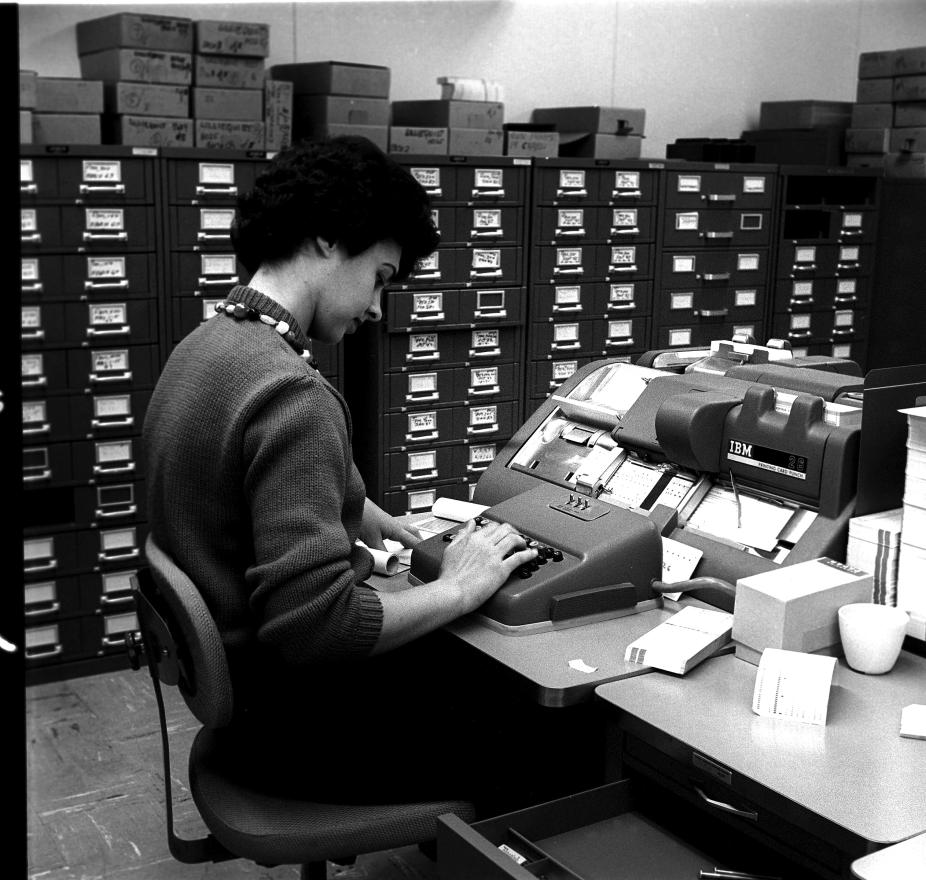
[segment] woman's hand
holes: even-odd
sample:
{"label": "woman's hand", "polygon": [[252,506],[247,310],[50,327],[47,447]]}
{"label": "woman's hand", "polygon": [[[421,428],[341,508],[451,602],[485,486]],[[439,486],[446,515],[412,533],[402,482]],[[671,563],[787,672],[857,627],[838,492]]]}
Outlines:
{"label": "woman's hand", "polygon": [[405,547],[413,547],[421,541],[421,537],[415,531],[384,511],[367,497],[365,502],[360,533],[360,539],[369,547],[373,549],[385,550],[384,539],[389,539],[399,542]]}

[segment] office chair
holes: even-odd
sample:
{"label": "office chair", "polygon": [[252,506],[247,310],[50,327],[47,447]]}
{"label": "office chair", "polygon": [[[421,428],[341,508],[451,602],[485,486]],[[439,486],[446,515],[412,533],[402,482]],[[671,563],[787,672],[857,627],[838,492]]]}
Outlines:
{"label": "office chair", "polygon": [[[366,805],[328,804],[282,797],[240,780],[239,766],[246,762],[221,759],[215,748],[215,731],[231,721],[233,707],[232,688],[225,652],[214,621],[195,585],[149,537],[145,549],[148,564],[131,577],[140,630],[125,636],[131,667],[139,670],[143,655],[154,686],[160,722],[164,772],[168,846],[173,857],[183,863],[215,862],[243,858],[263,866],[300,865],[302,880],[325,880],[327,861],[350,865],[357,855],[414,844],[426,851],[436,838],[437,816],[451,812],[468,821],[475,817],[474,807],[464,800]],[[203,727],[197,732],[189,757],[189,779],[193,800],[210,833],[198,839],[180,839],[174,832],[168,731],[160,684],[177,686],[187,706]]]}

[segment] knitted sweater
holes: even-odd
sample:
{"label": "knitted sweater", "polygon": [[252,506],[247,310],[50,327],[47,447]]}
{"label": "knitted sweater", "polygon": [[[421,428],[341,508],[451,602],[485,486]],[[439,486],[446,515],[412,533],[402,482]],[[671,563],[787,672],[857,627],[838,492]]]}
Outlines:
{"label": "knitted sweater", "polygon": [[[267,323],[219,314],[201,325],[176,346],[163,370],[148,407],[143,430],[149,525],[153,538],[196,583],[214,617],[229,656],[234,679],[244,668],[255,674],[268,663],[279,669],[360,658],[369,654],[381,630],[383,609],[376,593],[360,582],[371,573],[371,555],[354,544],[359,532],[366,490],[351,457],[349,411],[342,397]],[[227,297],[291,325],[300,346],[310,347],[304,334],[288,311],[256,290],[237,286]]]}

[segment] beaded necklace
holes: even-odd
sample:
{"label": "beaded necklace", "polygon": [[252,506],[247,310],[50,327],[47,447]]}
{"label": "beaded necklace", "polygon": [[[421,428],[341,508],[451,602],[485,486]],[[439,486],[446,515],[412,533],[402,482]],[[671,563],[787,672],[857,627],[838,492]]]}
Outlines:
{"label": "beaded necklace", "polygon": [[216,313],[223,313],[232,317],[237,320],[257,320],[274,328],[302,359],[317,370],[317,365],[310,350],[301,347],[297,341],[295,333],[286,321],[276,319],[240,302],[223,301],[216,303],[215,308]]}

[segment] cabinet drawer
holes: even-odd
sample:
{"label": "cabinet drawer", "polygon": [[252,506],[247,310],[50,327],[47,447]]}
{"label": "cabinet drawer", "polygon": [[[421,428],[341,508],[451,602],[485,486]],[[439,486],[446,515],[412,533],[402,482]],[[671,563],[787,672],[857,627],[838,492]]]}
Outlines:
{"label": "cabinet drawer", "polygon": [[66,199],[82,200],[88,204],[101,203],[116,205],[126,203],[151,203],[154,199],[154,160],[146,158],[99,156],[76,157],[60,157],[58,168],[58,195]]}
{"label": "cabinet drawer", "polygon": [[156,299],[139,299],[107,300],[103,302],[64,303],[64,340],[66,344],[97,345],[115,343],[156,343],[159,337]]}
{"label": "cabinet drawer", "polygon": [[866,327],[866,316],[864,312],[851,309],[839,309],[817,312],[795,312],[783,315],[774,315],[772,321],[772,336],[800,343],[834,343],[856,338],[864,334]]}
{"label": "cabinet drawer", "polygon": [[136,566],[141,564],[143,547],[147,534],[147,524],[138,523],[77,531],[78,563],[82,571],[122,571],[127,565]]}
{"label": "cabinet drawer", "polygon": [[65,485],[73,480],[73,471],[70,444],[66,442],[43,443],[30,443],[22,448],[22,461],[23,484],[26,489]]}
{"label": "cabinet drawer", "polygon": [[536,323],[532,325],[531,358],[560,358],[568,355],[583,356],[601,355],[604,350],[604,335],[605,321],[600,319],[572,320],[560,319],[546,323]]}
{"label": "cabinet drawer", "polygon": [[522,330],[514,327],[500,327],[469,330],[456,330],[417,332],[406,334],[388,334],[388,370],[404,370],[421,366],[425,368],[473,363],[520,361]]}
{"label": "cabinet drawer", "polygon": [[72,446],[73,478],[78,481],[88,483],[121,483],[137,478],[142,472],[142,436],[126,436],[113,438],[73,441]]}
{"label": "cabinet drawer", "polygon": [[81,630],[81,622],[78,617],[51,622],[39,623],[27,626],[24,633],[24,658],[26,669],[65,662],[85,656]]}
{"label": "cabinet drawer", "polygon": [[768,249],[761,249],[740,251],[732,250],[693,250],[680,252],[664,251],[661,256],[663,285],[667,287],[678,287],[695,284],[699,285],[725,283],[754,285],[765,282],[768,269]]}
{"label": "cabinet drawer", "polygon": [[46,398],[23,399],[22,404],[22,431],[24,443],[65,440],[71,435],[70,414],[67,398],[61,397],[44,397]]}
{"label": "cabinet drawer", "polygon": [[235,285],[246,284],[250,276],[232,250],[211,253],[171,252],[171,275],[174,295],[183,296],[193,295],[203,297],[223,296]]}
{"label": "cabinet drawer", "polygon": [[59,206],[43,206],[21,207],[21,252],[26,253],[33,253],[40,249],[53,249],[61,246],[61,223]]}
{"label": "cabinet drawer", "polygon": [[444,245],[516,245],[523,244],[525,238],[523,216],[523,208],[518,205],[501,205],[482,204],[473,206],[446,206],[435,208],[433,214]]}
{"label": "cabinet drawer", "polygon": [[743,247],[768,246],[771,236],[769,211],[701,210],[694,209],[690,210],[675,209],[666,211],[666,221],[663,239],[665,247],[698,247],[702,246],[725,247]]}
{"label": "cabinet drawer", "polygon": [[607,258],[607,246],[572,242],[568,244],[549,246],[541,246],[534,249],[532,260],[536,281],[547,281],[559,283],[588,280],[592,281],[604,277],[604,262]]}
{"label": "cabinet drawer", "polygon": [[534,361],[529,364],[527,387],[527,396],[535,398],[540,397],[545,398],[555,391],[581,367],[591,362],[593,358],[588,356],[574,358]]}
{"label": "cabinet drawer", "polygon": [[219,157],[211,158],[167,158],[167,192],[170,203],[200,203],[204,205],[227,203],[233,205],[237,197],[252,188],[257,176],[267,165],[266,161]]}
{"label": "cabinet drawer", "polygon": [[412,407],[432,406],[456,403],[516,399],[520,394],[520,365],[515,363],[504,363],[453,367],[425,372],[392,373],[388,375],[384,405],[387,410],[405,411]]}
{"label": "cabinet drawer", "polygon": [[127,345],[74,349],[68,351],[68,383],[73,390],[90,389],[119,389],[153,386],[159,373],[158,349],[156,345]]}
{"label": "cabinet drawer", "polygon": [[389,453],[387,457],[387,473],[388,487],[406,488],[422,483],[444,482],[463,475],[454,472],[453,446],[445,446],[431,449],[420,449]]}
{"label": "cabinet drawer", "polygon": [[849,244],[825,244],[794,242],[788,241],[781,244],[779,250],[777,273],[779,277],[813,278],[834,275],[853,275],[870,274],[873,268],[873,245],[853,243]]}
{"label": "cabinet drawer", "polygon": [[27,582],[43,581],[53,576],[74,571],[77,565],[78,553],[75,532],[62,532],[51,534],[30,535],[23,538],[23,572]]}
{"label": "cabinet drawer", "polygon": [[35,201],[55,198],[59,196],[58,170],[58,159],[52,157],[35,156],[20,158],[20,190],[21,200],[25,205]]}
{"label": "cabinet drawer", "polygon": [[530,305],[531,317],[535,320],[547,318],[560,319],[577,319],[601,316],[644,315],[650,312],[653,284],[651,280],[624,279],[607,283],[560,283],[552,285],[535,285],[532,289]]}
{"label": "cabinet drawer", "polygon": [[571,204],[590,203],[632,205],[652,204],[656,199],[660,172],[654,169],[631,167],[618,162],[610,163],[603,167],[598,163],[588,165],[570,163],[566,160],[554,160],[547,162],[540,160],[535,165],[535,197],[538,203]]}
{"label": "cabinet drawer", "polygon": [[100,393],[73,395],[68,398],[70,411],[70,427],[74,436],[82,438],[104,439],[108,437],[114,437],[140,434],[151,393],[151,390],[126,390],[113,393]]}
{"label": "cabinet drawer", "polygon": [[127,480],[129,481],[110,482],[92,486],[79,486],[74,489],[74,510],[75,524],[80,527],[103,527],[112,524],[132,523],[145,519],[146,511],[145,483],[141,480]]}
{"label": "cabinet drawer", "polygon": [[759,322],[763,319],[766,303],[766,292],[763,286],[711,286],[686,289],[670,289],[661,291],[658,312],[664,323],[675,324],[683,322],[709,321],[736,322]]}
{"label": "cabinet drawer", "polygon": [[749,336],[757,341],[764,337],[762,321],[738,323],[724,321],[707,321],[678,326],[659,325],[654,332],[653,348],[657,350],[693,346],[703,346],[714,340],[729,340],[735,335]]}
{"label": "cabinet drawer", "polygon": [[455,500],[471,501],[475,483],[461,481],[428,487],[409,488],[384,492],[383,508],[393,516],[402,516],[430,511],[438,498],[447,498]]}
{"label": "cabinet drawer", "polygon": [[798,279],[777,282],[776,305],[779,309],[786,308],[790,311],[801,311],[861,307],[867,306],[870,296],[869,292],[871,284],[870,277],[833,277]]}
{"label": "cabinet drawer", "polygon": [[82,609],[89,613],[134,610],[135,602],[130,579],[138,571],[135,566],[82,574],[78,578]]}
{"label": "cabinet drawer", "polygon": [[21,388],[24,396],[29,397],[43,394],[47,392],[59,392],[68,390],[67,363],[66,353],[62,351],[50,350],[52,351],[25,351],[21,353]]}
{"label": "cabinet drawer", "polygon": [[536,208],[534,243],[556,244],[579,243],[586,241],[650,241],[655,237],[655,206],[560,206],[545,205]]}
{"label": "cabinet drawer", "polygon": [[73,576],[65,576],[30,582],[24,584],[24,614],[27,626],[52,621],[75,614],[81,610],[81,599],[78,578]]}
{"label": "cabinet drawer", "polygon": [[91,655],[100,656],[125,653],[125,635],[138,629],[138,619],[134,608],[116,611],[112,610],[90,617],[81,619],[83,648]]}
{"label": "cabinet drawer", "polygon": [[235,205],[198,205],[171,206],[169,213],[173,222],[169,225],[170,248],[197,250],[219,250],[230,251],[232,247],[230,230],[235,213]]}
{"label": "cabinet drawer", "polygon": [[90,251],[107,250],[152,250],[154,241],[155,229],[154,207],[146,206],[69,206],[61,206],[61,243],[63,247]]}
{"label": "cabinet drawer", "polygon": [[749,210],[771,210],[775,193],[775,174],[770,172],[713,170],[707,169],[677,170],[671,169],[666,171],[665,204],[667,208],[692,210],[702,207],[722,207]]}

